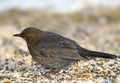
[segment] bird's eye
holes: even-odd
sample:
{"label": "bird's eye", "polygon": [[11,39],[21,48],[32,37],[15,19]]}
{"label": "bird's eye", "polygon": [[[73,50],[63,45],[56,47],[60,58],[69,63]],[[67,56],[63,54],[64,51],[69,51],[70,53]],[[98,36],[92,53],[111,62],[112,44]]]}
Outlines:
{"label": "bird's eye", "polygon": [[31,36],[27,36],[27,39],[31,41],[32,41],[32,37]]}
{"label": "bird's eye", "polygon": [[27,36],[28,39],[32,38],[30,37],[32,36]]}

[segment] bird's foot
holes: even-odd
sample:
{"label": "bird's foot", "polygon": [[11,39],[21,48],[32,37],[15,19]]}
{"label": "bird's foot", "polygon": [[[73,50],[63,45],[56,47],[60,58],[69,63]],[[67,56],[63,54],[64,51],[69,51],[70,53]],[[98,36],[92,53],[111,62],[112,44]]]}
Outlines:
{"label": "bird's foot", "polygon": [[52,68],[51,70],[50,68],[48,72],[48,68],[46,72],[45,70],[45,73],[41,73],[41,74],[49,79],[53,79],[51,76],[51,74],[54,74],[55,75],[59,73],[60,69]]}
{"label": "bird's foot", "polygon": [[45,72],[44,74],[42,71],[41,75],[51,80],[53,79],[50,74]]}

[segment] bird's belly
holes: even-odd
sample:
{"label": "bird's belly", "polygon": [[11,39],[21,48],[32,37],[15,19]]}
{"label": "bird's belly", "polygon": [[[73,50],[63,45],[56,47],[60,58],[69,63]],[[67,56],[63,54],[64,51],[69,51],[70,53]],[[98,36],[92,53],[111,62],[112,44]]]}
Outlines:
{"label": "bird's belly", "polygon": [[75,61],[71,60],[67,60],[59,58],[53,57],[43,57],[39,58],[39,60],[35,57],[33,57],[34,60],[39,63],[43,65],[44,66],[48,67],[49,68],[62,68],[67,67],[72,63]]}
{"label": "bird's belly", "polygon": [[32,55],[33,60],[38,63],[40,63],[40,64],[45,66],[49,68],[63,68],[69,66],[72,62],[73,64],[74,60],[66,59],[61,58],[57,57],[53,57],[51,56],[49,57],[41,55],[40,53],[31,47],[32,48],[28,48],[31,50],[29,50],[31,55]]}

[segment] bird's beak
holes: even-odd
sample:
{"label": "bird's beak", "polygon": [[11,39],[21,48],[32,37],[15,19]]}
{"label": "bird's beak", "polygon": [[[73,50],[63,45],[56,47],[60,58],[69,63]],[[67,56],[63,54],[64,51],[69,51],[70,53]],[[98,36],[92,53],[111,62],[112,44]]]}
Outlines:
{"label": "bird's beak", "polygon": [[21,37],[21,34],[14,34],[13,36]]}

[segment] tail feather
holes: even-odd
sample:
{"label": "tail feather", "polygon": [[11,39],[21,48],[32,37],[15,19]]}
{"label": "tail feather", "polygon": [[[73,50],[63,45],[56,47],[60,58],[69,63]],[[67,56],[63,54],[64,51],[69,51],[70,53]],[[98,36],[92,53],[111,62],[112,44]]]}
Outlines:
{"label": "tail feather", "polygon": [[79,50],[79,54],[84,57],[98,57],[102,58],[115,59],[117,56],[113,54],[105,53],[93,51],[88,50],[81,47],[79,47],[78,50]]}
{"label": "tail feather", "polygon": [[93,51],[89,51],[87,55],[86,53],[86,56],[97,57],[103,58],[114,59],[117,57],[116,55],[112,54],[105,53]]}

